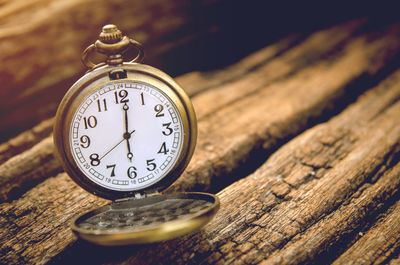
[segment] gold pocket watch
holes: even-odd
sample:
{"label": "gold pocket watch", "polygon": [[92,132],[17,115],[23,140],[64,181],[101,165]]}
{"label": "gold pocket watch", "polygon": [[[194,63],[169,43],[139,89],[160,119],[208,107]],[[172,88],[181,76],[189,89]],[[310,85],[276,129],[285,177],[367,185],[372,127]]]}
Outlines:
{"label": "gold pocket watch", "polygon": [[[184,170],[191,159],[195,146],[197,134],[197,124],[194,110],[189,98],[182,89],[170,76],[159,70],[147,65],[141,64],[144,54],[140,43],[125,36],[113,25],[107,25],[103,27],[98,40],[83,52],[82,61],[90,70],[69,89],[58,107],[54,129],[54,139],[57,155],[60,159],[65,170],[74,181],[88,191],[96,195],[114,201],[112,203],[82,215],[73,222],[72,229],[78,237],[96,244],[113,246],[118,245],[150,243],[169,239],[198,230],[213,218],[219,207],[219,200],[215,195],[204,193],[188,193],[164,194],[160,193],[174,182]],[[132,61],[124,62],[123,53],[133,47],[139,53]],[[89,60],[96,51],[107,57],[104,63],[95,64]]]}

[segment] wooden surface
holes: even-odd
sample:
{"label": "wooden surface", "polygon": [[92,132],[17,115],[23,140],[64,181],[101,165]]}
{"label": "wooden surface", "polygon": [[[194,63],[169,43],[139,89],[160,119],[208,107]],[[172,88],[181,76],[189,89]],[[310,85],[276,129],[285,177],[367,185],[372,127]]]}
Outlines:
{"label": "wooden surface", "polygon": [[99,247],[77,240],[68,226],[74,217],[96,207],[109,203],[85,192],[66,175],[52,153],[51,118],[0,144],[0,264],[79,264],[84,260],[86,264],[313,264],[333,263],[338,264],[398,264],[400,260],[400,162],[400,68],[400,24],[387,23],[378,27],[367,19],[359,19],[317,31],[309,35],[297,34],[291,35],[244,58],[236,63],[214,71],[188,73],[176,79],[191,96],[198,118],[199,135],[195,155],[181,178],[166,192],[181,191],[207,191],[217,193],[221,201],[221,207],[216,217],[200,232],[165,242],[150,245],[113,248]]}
{"label": "wooden surface", "polygon": [[[197,4],[182,0],[156,0],[136,1],[118,0],[114,1],[102,0],[71,0],[67,1],[47,0],[15,0],[13,1],[0,1],[0,59],[1,63],[0,68],[0,139],[5,140],[16,132],[26,129],[41,121],[54,115],[59,102],[66,91],[86,70],[80,61],[80,55],[85,48],[96,40],[102,26],[112,22],[120,27],[126,34],[142,43],[145,47],[147,63],[174,72],[190,71],[190,67],[200,63],[202,55],[192,52],[201,40],[205,50],[210,45],[208,40],[204,37],[213,38],[225,29],[221,22],[213,20],[200,21],[196,12],[202,12],[205,17],[212,15],[225,0],[210,2],[205,1]],[[203,23],[200,27],[194,23]],[[135,54],[129,54],[133,59]]]}

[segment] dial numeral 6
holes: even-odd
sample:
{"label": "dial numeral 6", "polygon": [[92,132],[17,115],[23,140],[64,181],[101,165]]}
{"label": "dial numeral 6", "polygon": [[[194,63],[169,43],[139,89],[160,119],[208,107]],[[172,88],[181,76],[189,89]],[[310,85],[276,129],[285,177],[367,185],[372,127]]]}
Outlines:
{"label": "dial numeral 6", "polygon": [[137,173],[136,171],[137,169],[133,166],[132,166],[128,168],[127,172],[127,176],[132,179],[136,178],[137,177]]}

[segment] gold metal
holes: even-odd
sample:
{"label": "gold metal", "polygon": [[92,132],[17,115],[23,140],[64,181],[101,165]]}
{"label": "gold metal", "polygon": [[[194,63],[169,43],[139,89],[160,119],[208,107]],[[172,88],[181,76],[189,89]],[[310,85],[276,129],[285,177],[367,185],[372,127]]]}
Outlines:
{"label": "gold metal", "polygon": [[126,70],[127,74],[127,78],[122,80],[130,80],[145,83],[158,88],[164,92],[174,103],[182,119],[184,134],[182,150],[175,165],[169,173],[161,180],[142,192],[147,193],[155,190],[162,191],[178,178],[186,167],[190,160],[194,151],[197,137],[197,123],[194,109],[189,98],[180,86],[169,76],[163,72],[150,66],[136,63],[124,63],[120,66],[111,66],[107,65],[96,68],[85,75],[74,84],[66,94],[59,106],[56,116],[53,136],[56,148],[56,154],[62,162],[65,170],[71,177],[76,182],[90,192],[96,195],[113,200],[125,197],[132,197],[139,191],[135,190],[129,192],[113,191],[104,188],[87,180],[80,170],[73,157],[70,147],[70,141],[68,136],[71,122],[76,111],[82,101],[91,93],[106,84],[121,82],[122,81],[110,81],[108,73],[115,70],[122,69]]}
{"label": "gold metal", "polygon": [[[141,63],[144,57],[144,54],[142,46],[139,42],[122,35],[121,31],[114,25],[110,24],[103,27],[102,31],[99,35],[99,39],[93,44],[86,48],[82,55],[82,61],[85,66],[91,69],[96,68],[102,66],[106,64],[116,66],[121,65],[123,61],[122,53],[133,47],[133,48],[137,49],[138,53],[136,57],[128,63]],[[98,52],[107,56],[106,62],[98,64],[93,63],[89,58],[94,52]]]}
{"label": "gold metal", "polygon": [[[69,89],[60,104],[56,114],[53,137],[55,145],[56,155],[60,160],[65,170],[74,181],[83,188],[94,194],[115,201],[113,203],[85,214],[77,218],[72,225],[73,231],[80,237],[93,243],[107,246],[133,244],[150,243],[169,239],[198,230],[209,221],[216,213],[219,207],[219,201],[216,196],[204,193],[184,193],[163,195],[159,193],[172,184],[181,174],[187,166],[194,152],[197,136],[197,122],[193,106],[189,98],[183,90],[169,75],[151,66],[140,64],[144,55],[142,47],[140,43],[125,36],[113,25],[105,25],[102,30],[97,41],[85,49],[82,55],[82,61],[90,70]],[[142,83],[156,88],[173,102],[182,121],[183,131],[183,140],[181,152],[172,168],[163,178],[147,187],[141,189],[126,191],[111,190],[90,181],[80,169],[73,157],[69,135],[72,121],[78,108],[87,96],[106,85],[120,82],[133,82]],[[188,204],[190,214],[183,214],[172,220],[165,219],[162,223],[151,222],[151,225],[145,224],[128,227],[134,220],[129,218],[129,211],[137,210],[141,207],[155,212],[152,202],[157,201],[164,204],[164,200],[180,203],[186,200],[193,201],[193,204]],[[97,214],[101,214],[108,209],[118,208],[123,207],[127,213],[121,217],[126,223],[124,228],[96,229],[87,229],[84,223],[90,218]],[[124,63],[122,53],[131,48],[139,50],[136,58]],[[105,62],[94,64],[89,58],[95,52],[107,55]],[[110,80],[110,74],[124,72],[124,78],[119,80]],[[202,204],[201,209],[197,212],[189,206],[198,204]],[[117,216],[117,223],[121,221]]]}
{"label": "gold metal", "polygon": [[[95,244],[106,246],[118,246],[132,244],[143,244],[157,242],[172,239],[190,233],[197,231],[211,220],[215,215],[219,208],[219,200],[216,196],[205,193],[176,193],[172,194],[164,195],[137,200],[126,201],[102,207],[87,213],[75,219],[72,224],[72,229],[77,236]],[[198,211],[180,216],[176,216],[173,220],[154,222],[143,225],[136,225],[135,220],[145,219],[140,222],[147,220],[140,208],[148,209],[152,203],[167,200],[173,200],[178,201],[187,200],[206,201],[209,205]],[[104,226],[115,223],[115,227],[107,229],[90,229],[83,227],[82,223],[94,216],[103,214],[113,208],[121,215],[125,214],[127,216],[124,221],[129,225],[121,228],[118,227],[119,223],[110,218],[107,220],[102,220]],[[159,209],[154,209],[154,211],[159,211]]]}

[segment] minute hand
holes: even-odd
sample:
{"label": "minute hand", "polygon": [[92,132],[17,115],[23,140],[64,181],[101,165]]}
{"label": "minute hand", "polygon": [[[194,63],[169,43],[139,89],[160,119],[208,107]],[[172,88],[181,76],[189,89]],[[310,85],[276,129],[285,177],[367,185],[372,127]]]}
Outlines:
{"label": "minute hand", "polygon": [[129,107],[125,101],[125,103],[123,107],[124,112],[125,128],[125,133],[123,134],[123,138],[126,140],[128,153],[127,154],[127,158],[131,161],[133,157],[133,155],[131,151],[129,139],[130,139],[131,135],[128,130],[128,113]]}

